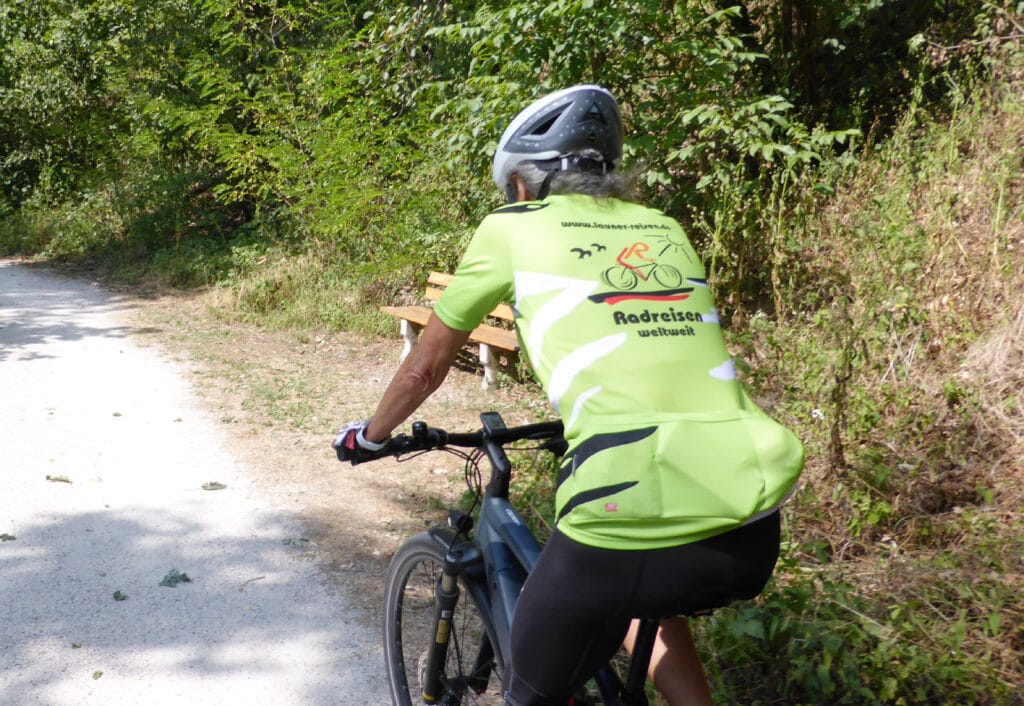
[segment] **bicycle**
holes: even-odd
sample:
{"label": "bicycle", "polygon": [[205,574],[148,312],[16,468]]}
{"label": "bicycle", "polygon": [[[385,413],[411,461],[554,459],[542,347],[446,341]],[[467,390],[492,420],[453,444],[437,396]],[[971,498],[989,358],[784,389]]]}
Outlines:
{"label": "bicycle", "polygon": [[[469,512],[451,510],[447,527],[434,527],[407,540],[391,559],[384,591],[384,650],[392,703],[399,706],[421,703],[455,706],[459,704],[501,704],[501,678],[510,649],[510,631],[515,603],[526,578],[540,555],[541,545],[509,500],[512,466],[504,447],[518,441],[540,442],[534,447],[561,456],[566,449],[561,422],[545,422],[508,428],[496,412],[481,413],[482,428],[478,432],[454,434],[417,422],[412,425],[412,435],[395,435],[381,455],[398,457],[438,450],[448,451],[466,460],[466,477],[475,498]],[[641,625],[624,681],[609,663],[594,675],[590,692],[578,692],[571,703],[580,706],[646,706],[645,679],[661,616],[640,616]],[[491,476],[483,488],[479,464],[485,455],[491,463]],[[479,509],[475,532],[471,515],[478,505]],[[707,614],[703,608],[689,614]],[[472,449],[468,454],[453,447]]]}
{"label": "bicycle", "polygon": [[637,266],[625,265],[618,265],[610,267],[601,274],[602,281],[617,290],[624,291],[631,291],[636,288],[641,279],[647,281],[652,278],[660,285],[669,289],[678,287],[683,283],[683,277],[679,270],[673,266],[656,263],[649,263]]}

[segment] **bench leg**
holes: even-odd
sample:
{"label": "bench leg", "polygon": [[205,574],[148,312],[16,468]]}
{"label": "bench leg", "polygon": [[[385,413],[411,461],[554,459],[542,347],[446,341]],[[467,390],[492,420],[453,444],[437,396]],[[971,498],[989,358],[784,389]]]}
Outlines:
{"label": "bench leg", "polygon": [[404,361],[418,341],[419,333],[422,328],[408,320],[404,319],[400,321],[400,330],[404,343],[400,356],[400,362]]}
{"label": "bench leg", "polygon": [[497,357],[487,344],[479,343],[479,358],[483,366],[484,373],[483,374],[482,388],[486,390],[492,385],[497,384]]}

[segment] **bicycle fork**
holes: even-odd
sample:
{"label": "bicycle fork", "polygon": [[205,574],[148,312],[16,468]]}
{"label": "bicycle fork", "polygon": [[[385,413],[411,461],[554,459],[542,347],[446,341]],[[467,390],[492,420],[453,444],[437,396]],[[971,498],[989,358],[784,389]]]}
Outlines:
{"label": "bicycle fork", "polygon": [[460,593],[457,579],[458,575],[458,568],[449,551],[445,556],[442,575],[439,579],[436,591],[433,624],[433,641],[428,651],[423,679],[423,701],[431,705],[437,702],[444,692],[444,685],[442,681],[442,675],[447,658],[454,612]]}
{"label": "bicycle fork", "polygon": [[[458,580],[459,575],[472,575],[476,569],[481,569],[482,560],[478,549],[469,544],[459,544],[446,550],[443,558],[442,573],[436,585],[432,632],[433,638],[428,648],[422,678],[423,690],[422,697],[424,702],[430,704],[440,703],[444,706],[451,700],[455,704],[461,703],[461,697],[468,688],[479,694],[487,689],[495,655],[494,649],[486,635],[481,635],[481,641],[469,674],[446,674],[446,665],[450,647],[460,651],[467,645],[460,643],[459,627],[453,624],[456,608],[461,595]],[[462,664],[463,655],[459,654],[457,664]]]}

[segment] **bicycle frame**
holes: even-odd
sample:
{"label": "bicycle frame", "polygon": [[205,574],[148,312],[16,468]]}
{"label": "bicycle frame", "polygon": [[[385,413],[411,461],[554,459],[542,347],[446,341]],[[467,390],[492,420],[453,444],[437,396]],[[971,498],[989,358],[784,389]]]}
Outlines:
{"label": "bicycle frame", "polygon": [[501,642],[499,648],[502,655],[509,655],[511,650],[509,638],[514,610],[519,595],[527,577],[534,567],[540,555],[541,547],[519,514],[505,497],[485,497],[480,511],[476,535],[476,543],[481,552],[491,592],[491,612],[495,625],[495,631]]}
{"label": "bicycle frame", "polygon": [[[538,561],[542,548],[524,520],[508,499],[512,466],[503,448],[488,439],[490,432],[504,428],[504,424],[495,413],[482,414],[485,438],[484,450],[492,464],[492,477],[485,490],[476,525],[475,540],[457,542],[445,553],[444,574],[453,576],[459,573],[471,576],[484,572],[484,585],[489,588],[480,598],[488,608],[491,634],[498,636],[500,653],[506,660],[511,653],[510,635],[515,606],[526,579]],[[623,704],[620,694],[638,706],[648,704],[643,688],[658,622],[655,618],[643,621],[625,686],[615,671],[608,664],[599,671],[595,678],[607,706]],[[438,582],[438,605],[451,599],[443,582]],[[443,663],[445,647],[436,655]]]}

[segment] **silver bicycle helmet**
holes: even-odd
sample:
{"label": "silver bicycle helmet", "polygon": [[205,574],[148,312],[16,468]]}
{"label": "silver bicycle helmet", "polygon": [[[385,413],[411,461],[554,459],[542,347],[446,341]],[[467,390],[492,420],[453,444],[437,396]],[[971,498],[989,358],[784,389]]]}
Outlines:
{"label": "silver bicycle helmet", "polygon": [[[577,85],[546,96],[536,101],[518,114],[502,135],[494,156],[493,167],[493,178],[499,189],[506,189],[511,175],[520,162],[530,160],[546,171],[563,171],[574,168],[587,168],[597,164],[602,172],[613,169],[622,156],[622,122],[617,102],[609,91],[596,85]],[[580,152],[594,150],[601,155],[601,160],[562,159]]]}

